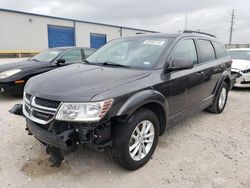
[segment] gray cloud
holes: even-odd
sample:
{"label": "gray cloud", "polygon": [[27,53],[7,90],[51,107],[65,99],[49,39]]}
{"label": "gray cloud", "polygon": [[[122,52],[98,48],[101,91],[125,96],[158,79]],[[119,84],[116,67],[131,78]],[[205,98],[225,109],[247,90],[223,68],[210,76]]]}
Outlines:
{"label": "gray cloud", "polygon": [[164,32],[177,32],[184,29],[185,19],[185,14],[188,14],[188,29],[199,30],[215,34],[222,42],[227,43],[229,38],[230,16],[232,9],[235,9],[236,14],[235,27],[233,35],[233,43],[250,43],[250,0],[202,0],[204,1],[192,0],[177,1],[169,0],[160,0],[156,1],[148,0],[123,0],[125,1],[109,0],[102,1],[100,0],[49,0],[0,0],[0,7],[4,8],[50,15],[104,23],[120,25]]}

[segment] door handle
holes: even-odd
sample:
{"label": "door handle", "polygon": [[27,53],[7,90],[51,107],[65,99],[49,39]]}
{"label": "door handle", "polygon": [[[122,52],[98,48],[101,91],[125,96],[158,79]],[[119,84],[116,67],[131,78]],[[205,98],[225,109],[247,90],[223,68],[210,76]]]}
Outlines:
{"label": "door handle", "polygon": [[223,65],[217,65],[214,69],[217,71],[222,71],[223,69]]}
{"label": "door handle", "polygon": [[200,71],[195,75],[200,76],[204,75],[204,71]]}

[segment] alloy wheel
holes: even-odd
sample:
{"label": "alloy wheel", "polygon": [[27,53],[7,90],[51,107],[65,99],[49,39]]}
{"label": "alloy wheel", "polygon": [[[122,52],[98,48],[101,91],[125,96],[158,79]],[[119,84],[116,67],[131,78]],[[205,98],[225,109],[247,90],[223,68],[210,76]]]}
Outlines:
{"label": "alloy wheel", "polygon": [[145,156],[149,153],[154,141],[155,133],[154,125],[150,121],[146,120],[140,122],[135,128],[130,138],[129,147],[129,152],[132,159],[136,161],[142,160]]}
{"label": "alloy wheel", "polygon": [[223,87],[220,94],[219,99],[219,104],[218,104],[220,109],[222,109],[224,106],[226,102],[227,92],[226,88],[224,87]]}

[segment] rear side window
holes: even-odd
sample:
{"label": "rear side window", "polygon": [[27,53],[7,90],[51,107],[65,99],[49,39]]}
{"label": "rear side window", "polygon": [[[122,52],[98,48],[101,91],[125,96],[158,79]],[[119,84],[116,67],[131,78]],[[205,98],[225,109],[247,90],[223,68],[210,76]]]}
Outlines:
{"label": "rear side window", "polygon": [[95,50],[96,49],[84,49],[85,58],[89,57]]}
{"label": "rear side window", "polygon": [[64,53],[61,57],[61,59],[65,59],[66,62],[74,62],[81,61],[81,50],[79,49],[74,49],[69,51],[68,51]]}
{"label": "rear side window", "polygon": [[221,58],[227,56],[226,51],[225,53],[224,47],[220,44],[216,42],[213,42],[214,47],[216,52],[216,56],[217,58]]}
{"label": "rear side window", "polygon": [[204,40],[198,39],[197,42],[199,47],[200,57],[200,61],[201,63],[213,60],[215,59],[215,54],[214,49],[210,41],[206,40]]}
{"label": "rear side window", "polygon": [[189,60],[193,62],[193,64],[197,64],[198,62],[198,60],[196,50],[195,44],[193,39],[185,39],[187,40],[183,40],[179,42],[178,42],[174,49],[172,53],[171,58],[176,59],[180,59]]}

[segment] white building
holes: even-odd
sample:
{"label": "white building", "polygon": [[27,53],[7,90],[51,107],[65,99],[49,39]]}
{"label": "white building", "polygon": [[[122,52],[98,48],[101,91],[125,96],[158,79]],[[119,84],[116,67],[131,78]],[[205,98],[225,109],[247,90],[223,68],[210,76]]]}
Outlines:
{"label": "white building", "polygon": [[115,38],[135,35],[139,33],[153,33],[153,31],[131,28],[120,26],[106,24],[89,22],[85,21],[69,19],[29,13],[4,9],[0,9],[0,53],[34,53],[51,47],[66,46],[77,46],[98,48],[107,42]]}

